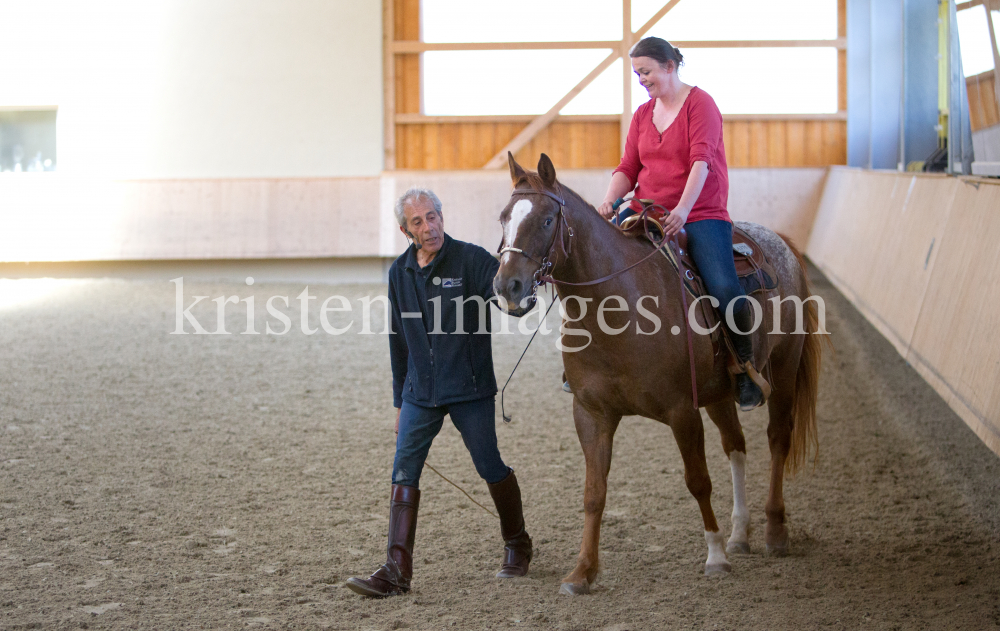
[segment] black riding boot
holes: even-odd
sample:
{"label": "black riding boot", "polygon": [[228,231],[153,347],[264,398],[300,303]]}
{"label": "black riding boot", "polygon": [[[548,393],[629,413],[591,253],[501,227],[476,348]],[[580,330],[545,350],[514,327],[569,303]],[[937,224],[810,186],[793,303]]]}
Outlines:
{"label": "black riding boot", "polygon": [[386,562],[367,579],[354,577],[347,580],[346,586],[358,594],[371,597],[384,597],[409,592],[412,575],[412,552],[414,545],[420,491],[412,486],[393,485],[391,491],[390,516]]}
{"label": "black riding boot", "polygon": [[533,556],[532,541],[525,529],[520,491],[514,472],[511,468],[509,474],[503,481],[488,486],[501,520],[501,533],[505,542],[504,557],[501,568],[496,577],[501,578],[520,577],[527,574],[529,564]]}
{"label": "black riding boot", "polygon": [[[752,367],[753,359],[752,339],[750,334],[743,334],[730,329],[729,334],[737,355],[738,362],[744,371],[736,374],[736,397],[741,411],[749,411],[764,404],[764,395],[762,390],[753,380],[744,367],[749,363]],[[742,308],[734,310],[733,315],[734,325],[742,331],[749,331],[753,324],[753,320],[750,305],[744,300]]]}

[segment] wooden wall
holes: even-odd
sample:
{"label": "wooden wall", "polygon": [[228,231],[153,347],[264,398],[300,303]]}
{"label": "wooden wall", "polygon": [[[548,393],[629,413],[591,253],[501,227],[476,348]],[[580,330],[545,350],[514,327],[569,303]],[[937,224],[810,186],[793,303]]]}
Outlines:
{"label": "wooden wall", "polygon": [[[838,165],[846,164],[846,120],[747,120],[738,118],[724,122],[724,139],[729,167],[792,167]],[[398,169],[467,169],[480,168],[522,129],[527,125],[527,120],[516,122],[492,122],[484,121],[461,123],[443,122],[401,124],[396,126],[396,165]],[[593,120],[601,117],[559,117],[514,156],[523,164],[535,165],[541,152],[546,152],[559,168],[615,168],[621,157],[618,120]]]}
{"label": "wooden wall", "polygon": [[998,106],[995,88],[995,78],[994,71],[990,71],[966,78],[967,91],[969,103],[971,127],[973,131],[1000,124],[1000,112]]}
{"label": "wooden wall", "polygon": [[[527,125],[528,120],[516,122],[491,122],[407,124],[396,126],[397,150],[397,169],[479,169]],[[546,152],[559,168],[596,168],[617,166],[620,159],[619,146],[619,123],[617,115],[612,121],[585,120],[589,117],[563,117],[541,131],[514,156],[521,164],[535,165],[541,152]]]}
{"label": "wooden wall", "polygon": [[[398,54],[394,55],[393,101],[397,115],[395,127],[395,168],[409,170],[480,169],[531,121],[533,117],[464,117],[422,117],[420,54]],[[730,167],[802,167],[846,164],[846,115],[831,117],[730,116],[726,120],[723,133]],[[533,165],[545,151],[561,169],[612,168],[618,165],[621,156],[619,115],[605,116],[570,116],[558,118],[515,155],[519,162]],[[393,34],[396,41],[416,41],[420,39],[420,0],[393,0]],[[839,110],[846,111],[846,50],[838,52]],[[846,38],[846,1],[840,0],[838,35]]]}
{"label": "wooden wall", "polygon": [[1000,269],[995,264],[1000,252],[1000,182],[981,179],[866,171],[838,168],[831,169],[807,250],[808,256],[992,449],[1000,455],[1000,369],[1000,342],[995,334],[995,310],[1000,301]]}
{"label": "wooden wall", "polygon": [[787,167],[841,165],[846,164],[846,121],[840,120],[737,120],[724,122],[724,140],[729,167]]}

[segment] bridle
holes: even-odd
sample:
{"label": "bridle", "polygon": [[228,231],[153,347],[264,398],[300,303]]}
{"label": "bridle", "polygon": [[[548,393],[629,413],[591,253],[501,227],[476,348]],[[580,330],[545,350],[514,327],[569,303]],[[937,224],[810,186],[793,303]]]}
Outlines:
{"label": "bridle", "polygon": [[[657,247],[645,257],[622,269],[600,278],[583,282],[572,282],[557,280],[550,275],[555,265],[551,259],[556,243],[560,245],[565,261],[572,252],[572,240],[574,233],[565,216],[565,200],[550,191],[531,189],[514,189],[510,196],[539,194],[547,196],[556,201],[560,206],[558,218],[559,223],[544,256],[539,260],[518,248],[506,246],[504,237],[498,250],[500,255],[510,252],[521,254],[539,266],[533,275],[532,295],[536,293],[539,286],[549,283],[564,286],[591,286],[605,282],[633,269],[653,256],[670,243],[676,244],[676,239],[659,239],[650,231],[648,222],[643,223],[647,238]],[[659,208],[668,213],[667,209],[658,204],[647,205],[641,214],[645,215],[650,209]],[[565,244],[563,236],[564,228],[569,238],[569,246]]]}
{"label": "bridle", "polygon": [[[560,283],[551,277],[551,272],[554,267],[552,256],[557,243],[561,248],[564,258],[568,258],[572,251],[572,239],[574,235],[573,229],[569,225],[565,215],[565,200],[554,193],[543,190],[515,188],[510,195],[512,199],[517,195],[530,195],[539,194],[547,196],[559,204],[559,209],[556,228],[544,256],[539,260],[525,252],[521,249],[506,245],[505,235],[498,249],[498,254],[512,253],[521,254],[539,266],[533,274],[532,296],[536,294],[539,287],[549,282]],[[568,246],[565,239],[564,234],[568,236]]]}

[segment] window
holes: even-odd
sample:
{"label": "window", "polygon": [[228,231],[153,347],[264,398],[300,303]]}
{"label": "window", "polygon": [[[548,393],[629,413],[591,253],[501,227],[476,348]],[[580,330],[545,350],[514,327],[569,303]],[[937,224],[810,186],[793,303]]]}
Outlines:
{"label": "window", "polygon": [[[963,72],[966,77],[977,75],[994,69],[993,44],[990,40],[989,29],[987,22],[987,12],[984,6],[979,5],[957,12],[957,20]],[[994,26],[998,20],[994,18]],[[994,10],[993,14],[999,13]]]}
{"label": "window", "polygon": [[[837,0],[682,0],[647,33],[678,43],[685,57],[681,80],[701,87],[712,94],[724,114],[825,114],[838,112]],[[547,50],[464,50],[430,51],[423,53],[422,77],[424,116],[500,115],[543,114],[615,49],[597,47],[589,49]],[[597,0],[517,0],[469,3],[456,0],[421,0],[423,40],[428,43],[463,42],[614,42],[622,37],[622,3]],[[622,113],[622,60],[617,61],[563,108],[561,115]],[[632,0],[632,30],[639,30],[664,4],[665,0]],[[633,111],[649,98],[637,81],[632,82],[631,104]],[[761,40],[812,42],[809,47],[789,46],[758,47]],[[700,43],[725,42],[725,46],[705,47]],[[831,41],[829,46],[815,45],[816,40]],[[752,47],[738,44],[753,40]]]}
{"label": "window", "polygon": [[0,109],[0,171],[11,172],[51,171],[55,169],[56,161],[56,113],[55,109],[43,110],[8,110]]}

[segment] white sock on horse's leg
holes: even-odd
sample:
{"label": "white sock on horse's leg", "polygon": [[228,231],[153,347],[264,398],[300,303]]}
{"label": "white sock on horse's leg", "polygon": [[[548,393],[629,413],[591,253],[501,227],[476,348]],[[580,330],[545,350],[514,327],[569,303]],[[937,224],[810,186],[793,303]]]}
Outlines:
{"label": "white sock on horse's leg", "polygon": [[734,450],[730,454],[730,460],[733,484],[733,495],[734,501],[732,517],[732,533],[727,546],[727,552],[749,553],[749,523],[750,519],[746,496],[746,453]]}
{"label": "white sock on horse's leg", "polygon": [[705,531],[705,536],[709,551],[706,562],[705,571],[705,575],[722,574],[727,573],[731,571],[731,566],[727,558],[723,544],[724,538],[720,532]]}

